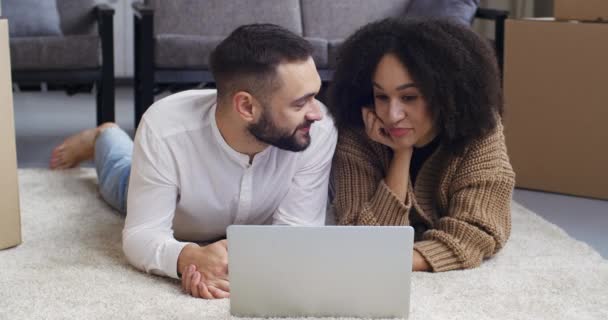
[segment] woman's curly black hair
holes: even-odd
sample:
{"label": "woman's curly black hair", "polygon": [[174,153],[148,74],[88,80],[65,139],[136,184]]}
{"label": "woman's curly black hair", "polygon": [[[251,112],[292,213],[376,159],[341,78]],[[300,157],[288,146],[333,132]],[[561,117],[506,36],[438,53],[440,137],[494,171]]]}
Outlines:
{"label": "woman's curly black hair", "polygon": [[466,26],[444,19],[389,18],[366,25],[357,31],[346,40],[340,50],[336,69],[329,94],[329,109],[339,129],[364,127],[360,108],[373,105],[373,96],[372,77],[381,58],[388,53],[395,54],[404,65],[426,100],[436,125],[440,132],[442,142],[451,153],[460,154],[471,141],[484,136],[495,128],[503,112],[503,106],[500,76],[494,52],[487,41],[481,38]]}

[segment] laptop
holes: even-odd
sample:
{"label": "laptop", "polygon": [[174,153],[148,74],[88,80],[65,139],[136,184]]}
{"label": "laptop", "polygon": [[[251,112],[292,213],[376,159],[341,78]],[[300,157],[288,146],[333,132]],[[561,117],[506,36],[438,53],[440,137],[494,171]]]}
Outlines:
{"label": "laptop", "polygon": [[232,315],[242,317],[351,317],[374,318],[407,318],[409,312],[411,271],[414,230],[410,226],[382,227],[358,226],[330,226],[316,227],[231,225],[227,230],[230,290],[230,311]]}

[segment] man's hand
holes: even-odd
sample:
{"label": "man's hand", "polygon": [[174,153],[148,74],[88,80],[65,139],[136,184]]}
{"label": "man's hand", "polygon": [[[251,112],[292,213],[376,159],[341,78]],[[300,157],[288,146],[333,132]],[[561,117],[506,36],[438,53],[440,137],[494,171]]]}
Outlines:
{"label": "man's hand", "polygon": [[228,276],[227,243],[225,239],[206,246],[201,246],[190,244],[185,247],[180,254],[178,260],[178,269],[182,274],[182,285],[185,291],[195,297],[207,299],[212,299],[229,298],[230,294]]}

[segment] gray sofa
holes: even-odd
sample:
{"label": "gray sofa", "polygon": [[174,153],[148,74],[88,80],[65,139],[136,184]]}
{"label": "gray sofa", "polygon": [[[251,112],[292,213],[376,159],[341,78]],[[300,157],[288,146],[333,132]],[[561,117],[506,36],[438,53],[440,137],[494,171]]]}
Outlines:
{"label": "gray sofa", "polygon": [[13,82],[25,86],[44,83],[66,89],[71,93],[81,88],[90,88],[94,85],[97,89],[97,124],[114,120],[114,67],[113,44],[113,9],[95,0],[48,0],[37,2],[37,0],[3,0],[3,14],[8,18],[11,31],[10,48]]}
{"label": "gray sofa", "polygon": [[[255,0],[146,0],[142,3],[135,3],[135,109],[136,125],[147,108],[153,103],[155,90],[160,86],[168,84],[213,82],[208,66],[208,56],[217,44],[238,26],[251,23],[272,23],[280,25],[308,39],[314,49],[313,56],[323,81],[330,81],[338,49],[343,40],[357,29],[369,22],[391,16],[448,16],[469,25],[478,11],[478,0]],[[489,11],[487,18],[493,19],[501,14],[506,18],[506,12]]]}

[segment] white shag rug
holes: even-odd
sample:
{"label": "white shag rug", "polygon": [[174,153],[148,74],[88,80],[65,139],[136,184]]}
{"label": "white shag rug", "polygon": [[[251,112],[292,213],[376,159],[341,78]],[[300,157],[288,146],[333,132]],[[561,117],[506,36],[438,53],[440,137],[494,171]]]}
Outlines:
{"label": "white shag rug", "polygon": [[[192,298],[182,292],[179,281],[144,274],[131,267],[124,258],[121,248],[121,231],[124,220],[106,205],[98,195],[95,174],[92,169],[77,169],[61,172],[28,169],[19,171],[23,242],[20,246],[0,252],[0,319],[231,319],[228,300],[210,301]],[[587,245],[571,238],[564,231],[514,202],[512,235],[506,247],[495,257],[476,269],[441,273],[417,273],[413,274],[410,319],[608,319],[608,262]]]}

